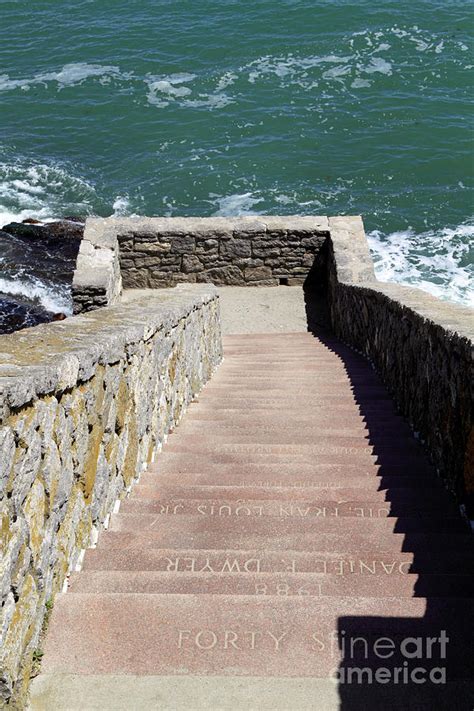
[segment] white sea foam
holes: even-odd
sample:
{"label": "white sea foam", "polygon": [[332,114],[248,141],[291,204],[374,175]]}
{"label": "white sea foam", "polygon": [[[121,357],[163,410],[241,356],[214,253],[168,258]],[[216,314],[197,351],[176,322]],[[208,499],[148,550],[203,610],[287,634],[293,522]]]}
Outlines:
{"label": "white sea foam", "polygon": [[137,213],[132,211],[131,201],[128,195],[122,196],[117,196],[112,204],[113,214],[114,217],[137,217]]}
{"label": "white sea foam", "polygon": [[191,94],[192,90],[188,87],[183,85],[191,82],[196,78],[196,74],[186,73],[177,73],[165,76],[154,76],[150,75],[144,80],[148,86],[147,100],[151,104],[160,107],[168,106],[171,101]]}
{"label": "white sea foam", "polygon": [[96,196],[94,187],[82,178],[74,176],[71,170],[60,165],[33,163],[19,158],[17,159],[0,161],[0,227],[12,221],[21,221],[31,217],[43,220],[53,219],[66,211],[71,214],[88,214]]}
{"label": "white sea foam", "polygon": [[47,207],[40,209],[25,209],[17,211],[8,210],[8,209],[0,204],[0,229],[4,226],[12,222],[21,222],[26,219],[33,218],[43,221],[50,221],[53,219],[51,215],[51,210]]}
{"label": "white sea foam", "polygon": [[372,57],[369,64],[365,68],[363,71],[368,74],[380,73],[388,76],[392,75],[392,64],[388,61],[381,57]]}
{"label": "white sea foam", "polygon": [[374,51],[374,53],[384,51],[388,51],[391,47],[391,45],[387,43],[381,43]]}
{"label": "white sea foam", "polygon": [[371,86],[371,82],[369,80],[358,78],[357,78],[352,82],[351,87],[356,89],[359,88],[364,88],[369,87]]}
{"label": "white sea foam", "polygon": [[247,79],[249,83],[254,84],[259,81],[277,80],[281,86],[298,86],[309,92],[319,87],[321,81],[326,82],[332,91],[344,91],[350,88],[363,88],[371,85],[364,76],[373,74],[375,81],[378,75],[391,76],[394,72],[393,63],[387,58],[381,57],[380,53],[389,51],[392,47],[392,43],[379,41],[385,34],[380,31],[369,35],[365,32],[354,33],[343,44],[341,53],[303,56],[297,56],[291,53],[285,56],[264,55],[239,69],[239,74]]}
{"label": "white sea foam", "polygon": [[182,103],[186,106],[198,108],[221,109],[235,101],[225,93],[212,93],[210,94],[199,94],[199,99],[189,99]]}
{"label": "white sea foam", "polygon": [[321,76],[325,79],[338,79],[347,75],[351,73],[351,67],[347,65],[346,66],[342,65],[338,65],[324,72]]}
{"label": "white sea foam", "polygon": [[234,194],[223,197],[215,197],[217,198],[213,201],[219,205],[218,210],[213,214],[216,216],[236,216],[252,214],[256,214],[253,210],[254,205],[263,202],[263,198],[254,196],[251,191],[246,193]]}
{"label": "white sea foam", "polygon": [[468,222],[453,228],[445,228],[438,231],[430,230],[417,234],[411,229],[396,232],[386,235],[377,230],[367,234],[374,261],[378,278],[384,281],[394,281],[419,287],[441,298],[452,300],[465,305],[474,305],[474,264],[469,255],[474,240],[474,223]]}
{"label": "white sea foam", "polygon": [[6,74],[0,75],[0,91],[8,91],[17,89],[28,90],[31,86],[38,85],[46,85],[51,82],[56,82],[59,89],[69,86],[73,86],[81,83],[86,80],[94,77],[102,79],[106,78],[117,77],[129,78],[131,75],[122,75],[118,66],[82,63],[72,63],[66,65],[60,70],[56,72],[47,72],[39,73],[27,79],[12,79]]}
{"label": "white sea foam", "polygon": [[416,37],[409,37],[410,41],[414,43],[416,46],[416,50],[420,52],[423,52],[427,50],[430,46],[429,42],[427,42]]}
{"label": "white sea foam", "polygon": [[60,291],[57,286],[53,287],[49,287],[42,282],[31,276],[26,279],[17,279],[13,280],[6,278],[0,278],[0,292],[8,295],[25,297],[30,301],[36,301],[46,310],[53,313],[62,312],[68,315],[72,313],[71,298],[66,294]]}
{"label": "white sea foam", "polygon": [[[274,57],[270,55],[266,55],[259,58],[240,68],[240,73],[247,74],[247,78],[250,83],[254,83],[258,80],[273,76],[283,80],[283,84],[291,83],[294,79],[303,86],[308,83],[301,80],[308,80],[312,83],[314,79],[309,76],[307,72],[315,68],[319,69],[326,64],[337,64],[343,68],[345,63],[351,60],[351,56],[340,56],[329,54],[331,55],[299,57],[291,53],[286,56]],[[338,67],[333,70],[325,70],[329,73],[327,78],[332,78],[337,75],[340,70]]]}
{"label": "white sea foam", "polygon": [[220,109],[233,102],[233,99],[223,92],[223,88],[229,86],[234,80],[234,75],[228,73],[219,80],[215,91],[207,93],[199,92],[192,96],[193,90],[188,86],[183,86],[196,79],[196,74],[181,73],[162,77],[148,76],[146,80],[148,87],[147,99],[149,104],[162,108],[166,107],[174,102],[183,107],[196,108]]}
{"label": "white sea foam", "polygon": [[233,72],[227,72],[220,78],[216,86],[216,90],[218,93],[224,91],[228,87],[235,83],[238,78],[237,74]]}
{"label": "white sea foam", "polygon": [[[474,262],[472,255],[474,240],[474,222],[466,222],[455,227],[419,232],[409,229],[386,234],[375,230],[367,234],[378,278],[382,281],[395,282],[415,286],[443,299],[474,307]],[[287,194],[277,187],[268,191],[268,197],[274,200],[275,207],[285,205],[285,211],[294,214],[306,214],[320,210],[327,210],[331,200],[341,193],[350,190],[350,186],[343,181],[319,196],[321,199],[302,200],[298,192]],[[212,202],[219,206],[213,215],[220,216],[255,215],[262,212],[258,207],[265,199],[259,192],[250,191],[223,196],[211,194]]]}

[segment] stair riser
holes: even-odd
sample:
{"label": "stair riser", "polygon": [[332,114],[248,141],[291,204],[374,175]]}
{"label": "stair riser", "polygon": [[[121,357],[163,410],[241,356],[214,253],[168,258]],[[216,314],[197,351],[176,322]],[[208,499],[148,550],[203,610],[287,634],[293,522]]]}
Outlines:
{"label": "stair riser", "polygon": [[[164,515],[191,515],[218,516],[221,511],[226,517],[230,509],[233,516],[253,516],[301,519],[301,517],[316,518],[365,518],[408,517],[424,521],[428,520],[433,523],[448,518],[446,511],[439,504],[437,508],[431,506],[424,509],[417,505],[365,502],[325,501],[281,501],[249,500],[201,499],[194,500],[186,499],[162,499],[158,500],[139,498],[135,497],[122,501],[120,513],[154,513]],[[459,516],[453,511],[455,520],[459,522]]]}
{"label": "stair riser", "polygon": [[373,472],[362,469],[353,475],[349,472],[342,482],[337,478],[344,473],[337,470],[322,472],[319,476],[313,471],[297,470],[289,475],[281,468],[267,468],[261,467],[253,469],[249,467],[243,470],[219,467],[207,467],[207,472],[195,474],[191,464],[188,471],[185,465],[159,469],[155,468],[144,473],[139,480],[143,485],[156,485],[157,479],[162,486],[175,485],[178,474],[180,484],[190,486],[213,486],[217,484],[226,486],[260,488],[280,487],[290,488],[296,491],[312,490],[314,494],[317,490],[336,489],[338,481],[342,490],[348,486],[360,489],[364,497],[375,492],[410,488],[421,493],[439,491],[439,483],[435,476],[415,476],[409,475],[374,476]]}
{"label": "stair riser", "polygon": [[[382,413],[372,416],[360,411],[343,412],[339,410],[334,414],[333,408],[321,407],[316,403],[304,412],[296,411],[292,412],[290,421],[286,409],[270,410],[263,408],[252,408],[251,416],[248,409],[220,408],[217,416],[214,409],[206,406],[205,401],[197,403],[191,403],[183,423],[199,420],[209,420],[224,423],[248,424],[252,422],[265,424],[278,427],[283,424],[287,426],[291,423],[295,429],[304,428],[310,429],[323,426],[329,429],[345,427],[359,426],[379,428],[400,425],[408,427],[401,417],[393,413],[386,415]],[[408,431],[412,437],[411,430]]]}
{"label": "stair riser", "polygon": [[[73,576],[70,582],[69,592],[86,594],[115,593],[202,595],[201,594],[294,597],[308,596],[315,597],[327,596],[385,597],[424,597],[422,584],[418,584],[418,576],[413,574],[393,576],[389,586],[385,576],[347,574],[343,576],[316,574],[272,574],[232,573],[216,574],[202,573],[140,572],[109,571],[103,572],[84,571]],[[430,576],[429,585],[430,595],[450,598],[474,594],[474,583],[469,576],[435,576]]]}
{"label": "stair riser", "polygon": [[[265,457],[276,464],[282,464],[289,459],[294,462],[308,461],[315,464],[324,463],[340,465],[383,463],[396,465],[400,463],[400,448],[396,447],[384,450],[378,447],[376,452],[372,447],[365,448],[350,446],[329,445],[325,443],[320,445],[274,444],[266,444],[243,442],[229,442],[219,443],[219,438],[207,438],[196,436],[193,440],[191,436],[168,441],[166,453],[184,453],[189,452],[199,456],[228,455],[238,455],[241,459],[243,466],[256,455],[261,457]],[[407,466],[426,466],[426,460],[421,453],[416,451],[402,457]]]}
{"label": "stair riser", "polygon": [[[447,551],[463,552],[469,555],[473,554],[472,542],[460,534],[412,533],[393,533],[381,536],[380,531],[374,530],[371,534],[351,531],[336,533],[287,533],[279,532],[271,542],[272,549],[281,551],[294,550],[301,551],[316,550],[324,552],[343,551],[347,554],[358,554],[362,549],[380,553],[400,552],[412,549],[418,552]],[[101,536],[100,543],[104,549],[126,546],[134,547],[189,548],[210,550],[235,549],[265,549],[268,545],[268,532],[228,532],[218,535],[212,530],[195,532],[186,530],[178,531],[168,523],[164,526],[155,526],[150,530],[138,530],[121,525],[119,531],[115,525]]]}
{"label": "stair riser", "polygon": [[[413,553],[405,552],[384,555],[370,549],[360,550],[351,556],[339,550],[326,552],[305,552],[290,550],[278,552],[270,550],[214,550],[142,548],[110,548],[106,550],[100,548],[86,551],[83,570],[159,571],[168,573],[261,574],[273,573],[290,574],[310,573],[319,575],[354,578],[360,576],[366,576],[370,579],[377,576],[385,579],[389,588],[393,577],[419,573],[421,569],[424,574],[443,574],[472,577],[474,573],[474,559],[456,551],[444,552],[438,550],[435,558],[430,551]],[[424,582],[421,575],[419,582]]]}
{"label": "stair riser", "polygon": [[212,447],[202,449],[197,446],[183,445],[184,452],[177,443],[174,447],[168,442],[165,451],[159,454],[156,461],[163,467],[181,462],[186,468],[191,461],[196,461],[195,470],[199,471],[200,467],[206,463],[210,467],[232,467],[236,469],[246,470],[250,467],[285,470],[289,472],[297,471],[330,472],[340,473],[344,470],[356,472],[362,469],[373,474],[381,472],[408,472],[412,475],[423,473],[431,475],[435,472],[423,458],[411,454],[404,458],[397,457],[391,452],[387,452],[379,457],[373,454],[359,451],[359,448],[336,448],[334,453],[317,451],[313,448],[301,448],[300,452],[285,452],[284,449],[268,451],[273,445],[217,445],[218,451],[210,451]]}
{"label": "stair riser", "polygon": [[253,418],[251,422],[243,418],[239,421],[234,420],[230,417],[220,422],[196,416],[190,419],[185,419],[179,426],[179,432],[183,434],[208,434],[210,430],[220,436],[232,434],[238,436],[248,435],[259,436],[275,435],[281,437],[293,438],[304,437],[306,443],[314,441],[314,437],[325,438],[326,442],[331,438],[337,439],[346,437],[363,439],[367,445],[371,442],[386,444],[395,441],[409,442],[415,439],[409,428],[396,424],[382,424],[377,427],[373,426],[368,427],[366,422],[356,420],[348,425],[339,423],[332,425],[322,420],[319,424],[308,425],[301,423],[293,423],[289,425],[287,419],[271,423],[260,418]]}
{"label": "stair riser", "polygon": [[434,510],[457,513],[458,509],[445,491],[432,489],[428,492],[408,488],[389,491],[379,490],[370,491],[354,488],[331,488],[319,490],[298,489],[297,487],[252,487],[200,486],[162,485],[159,475],[155,475],[155,485],[137,484],[133,490],[133,498],[127,499],[129,501],[145,499],[158,501],[180,499],[187,500],[191,499],[202,500],[250,501],[259,500],[263,502],[309,502],[315,505],[330,505],[340,501],[359,503],[365,506],[385,506],[395,511],[400,506],[407,506],[417,511]]}
{"label": "stair riser", "polygon": [[306,443],[314,441],[315,437],[328,439],[349,438],[363,439],[367,445],[372,441],[378,443],[389,443],[395,441],[411,442],[415,438],[407,426],[382,424],[377,427],[371,425],[370,429],[365,422],[356,420],[348,426],[334,423],[333,426],[322,419],[319,424],[288,423],[288,419],[281,418],[280,423],[255,417],[249,423],[249,418],[241,418],[240,422],[230,417],[220,421],[197,417],[187,418],[179,425],[179,431],[183,436],[189,434],[208,434],[210,430],[220,436],[232,434],[238,436],[250,435],[255,436],[264,436],[273,435],[290,439],[297,437],[305,438]]}
{"label": "stair riser", "polygon": [[217,446],[247,444],[251,446],[270,445],[280,446],[285,445],[291,446],[300,445],[303,453],[307,451],[327,451],[329,441],[336,451],[345,448],[358,448],[369,454],[381,454],[387,452],[393,452],[408,451],[412,454],[424,455],[419,443],[414,439],[391,437],[375,438],[372,442],[362,436],[344,436],[327,433],[283,433],[275,432],[269,433],[254,431],[243,432],[212,430],[212,435],[209,434],[209,429],[198,432],[180,428],[178,436],[171,436],[168,443],[167,451],[173,451],[173,445],[182,447],[190,444],[199,446],[203,443],[211,442]]}
{"label": "stair riser", "polygon": [[[165,530],[168,534],[172,529],[178,535],[185,533],[206,533],[225,538],[230,535],[249,534],[265,535],[277,538],[281,535],[330,534],[358,534],[389,535],[393,532],[401,533],[446,532],[464,534],[468,533],[465,522],[458,518],[452,519],[397,517],[369,518],[357,517],[323,517],[311,513],[311,508],[294,507],[292,517],[284,515],[263,517],[260,513],[260,507],[254,505],[249,507],[238,506],[218,507],[198,504],[199,512],[194,514],[164,513],[120,513],[113,516],[110,523],[110,531],[132,531]],[[471,546],[474,553],[474,538]]]}
{"label": "stair riser", "polygon": [[365,476],[374,477],[374,483],[377,475],[430,478],[435,476],[433,469],[422,459],[418,457],[403,458],[403,463],[391,454],[380,457],[364,453],[356,457],[357,452],[335,455],[310,452],[306,455],[276,454],[266,454],[262,452],[243,454],[208,451],[191,445],[182,449],[177,446],[172,449],[167,446],[165,453],[158,456],[154,464],[150,466],[150,472],[171,473],[187,472],[191,473],[214,472],[219,476],[234,475],[245,477],[251,474],[258,477],[267,475],[279,479],[301,479],[304,475],[309,483],[310,479],[328,478],[332,477],[334,482],[343,478],[355,476]]}

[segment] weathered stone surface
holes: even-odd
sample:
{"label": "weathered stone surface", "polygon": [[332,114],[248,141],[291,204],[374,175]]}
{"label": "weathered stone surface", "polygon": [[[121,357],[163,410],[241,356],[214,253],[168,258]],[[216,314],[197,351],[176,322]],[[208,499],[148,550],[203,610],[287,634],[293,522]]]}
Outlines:
{"label": "weathered stone surface", "polygon": [[251,267],[245,269],[244,274],[246,281],[258,281],[270,279],[272,275],[272,271],[270,267],[266,266],[262,266],[260,267]]}
{"label": "weathered stone surface", "polygon": [[182,271],[185,273],[197,272],[202,270],[203,266],[202,262],[197,256],[193,255],[184,255],[182,262]]}
{"label": "weathered stone surface", "polygon": [[213,268],[198,274],[197,278],[199,282],[210,282],[219,285],[244,285],[244,279],[241,270],[236,266],[230,265],[226,266]]}
{"label": "weathered stone surface", "polygon": [[184,287],[135,300],[61,322],[0,338],[0,361],[11,364],[12,376],[4,379],[0,403],[0,472],[2,556],[0,560],[1,600],[0,705],[13,694],[20,705],[47,602],[61,588],[69,570],[73,569],[81,550],[90,544],[93,530],[101,528],[116,504],[162,444],[167,433],[176,425],[190,400],[205,383],[221,358],[220,327],[216,291],[210,286]]}
{"label": "weathered stone surface", "polygon": [[187,254],[192,253],[195,249],[195,238],[191,235],[180,235],[175,237],[171,241],[171,251],[176,254]]}
{"label": "weathered stone surface", "polygon": [[96,218],[89,218],[86,222],[83,239],[78,254],[72,289],[74,309],[74,313],[80,313],[116,303],[121,293],[122,285],[117,235],[112,225],[103,220]]}
{"label": "weathered stone surface", "polygon": [[223,257],[227,257],[231,260],[241,257],[250,257],[252,253],[252,248],[249,240],[241,239],[233,239],[231,240],[222,242],[220,246],[220,253]]}

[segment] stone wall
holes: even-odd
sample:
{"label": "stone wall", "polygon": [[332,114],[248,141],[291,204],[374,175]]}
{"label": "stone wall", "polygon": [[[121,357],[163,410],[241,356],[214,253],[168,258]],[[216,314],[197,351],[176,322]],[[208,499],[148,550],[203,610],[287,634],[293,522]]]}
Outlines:
{"label": "stone wall", "polygon": [[335,217],[329,219],[330,234],[329,247],[329,304],[333,329],[340,338],[366,355],[373,363],[391,392],[400,410],[419,434],[440,474],[461,503],[467,504],[471,518],[474,518],[473,338],[474,334],[474,318],[471,310],[438,299],[420,290],[399,285],[377,282],[375,275],[361,217]]}
{"label": "stone wall", "polygon": [[211,282],[217,285],[266,286],[284,283],[291,285],[303,283],[321,247],[328,235],[328,222],[326,217],[245,217],[241,218],[149,218],[109,219],[102,222],[104,231],[117,234],[124,288],[154,288],[169,287],[182,282]]}
{"label": "stone wall", "polygon": [[0,337],[0,491],[2,530],[1,589],[2,606],[0,652],[0,703],[13,696],[21,707],[44,615],[54,594],[62,588],[68,572],[75,567],[82,549],[90,545],[106,522],[117,500],[124,495],[160,447],[167,433],[176,425],[188,403],[208,379],[222,357],[218,300],[213,286],[185,286],[150,296],[130,298],[125,303],[60,322]]}
{"label": "stone wall", "polygon": [[108,220],[88,218],[86,222],[83,239],[80,246],[73,279],[72,290],[74,314],[78,314],[117,303],[122,290],[122,285],[117,238],[113,223]]}

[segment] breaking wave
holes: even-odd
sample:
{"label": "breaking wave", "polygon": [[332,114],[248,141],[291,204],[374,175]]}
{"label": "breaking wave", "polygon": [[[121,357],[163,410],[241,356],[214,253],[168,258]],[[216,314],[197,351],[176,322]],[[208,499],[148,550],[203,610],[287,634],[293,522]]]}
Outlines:
{"label": "breaking wave", "polygon": [[386,235],[376,230],[368,234],[369,244],[373,255],[377,277],[383,281],[393,281],[418,287],[440,298],[451,300],[474,308],[474,222],[467,222],[455,227],[416,233],[410,229],[396,232]]}

